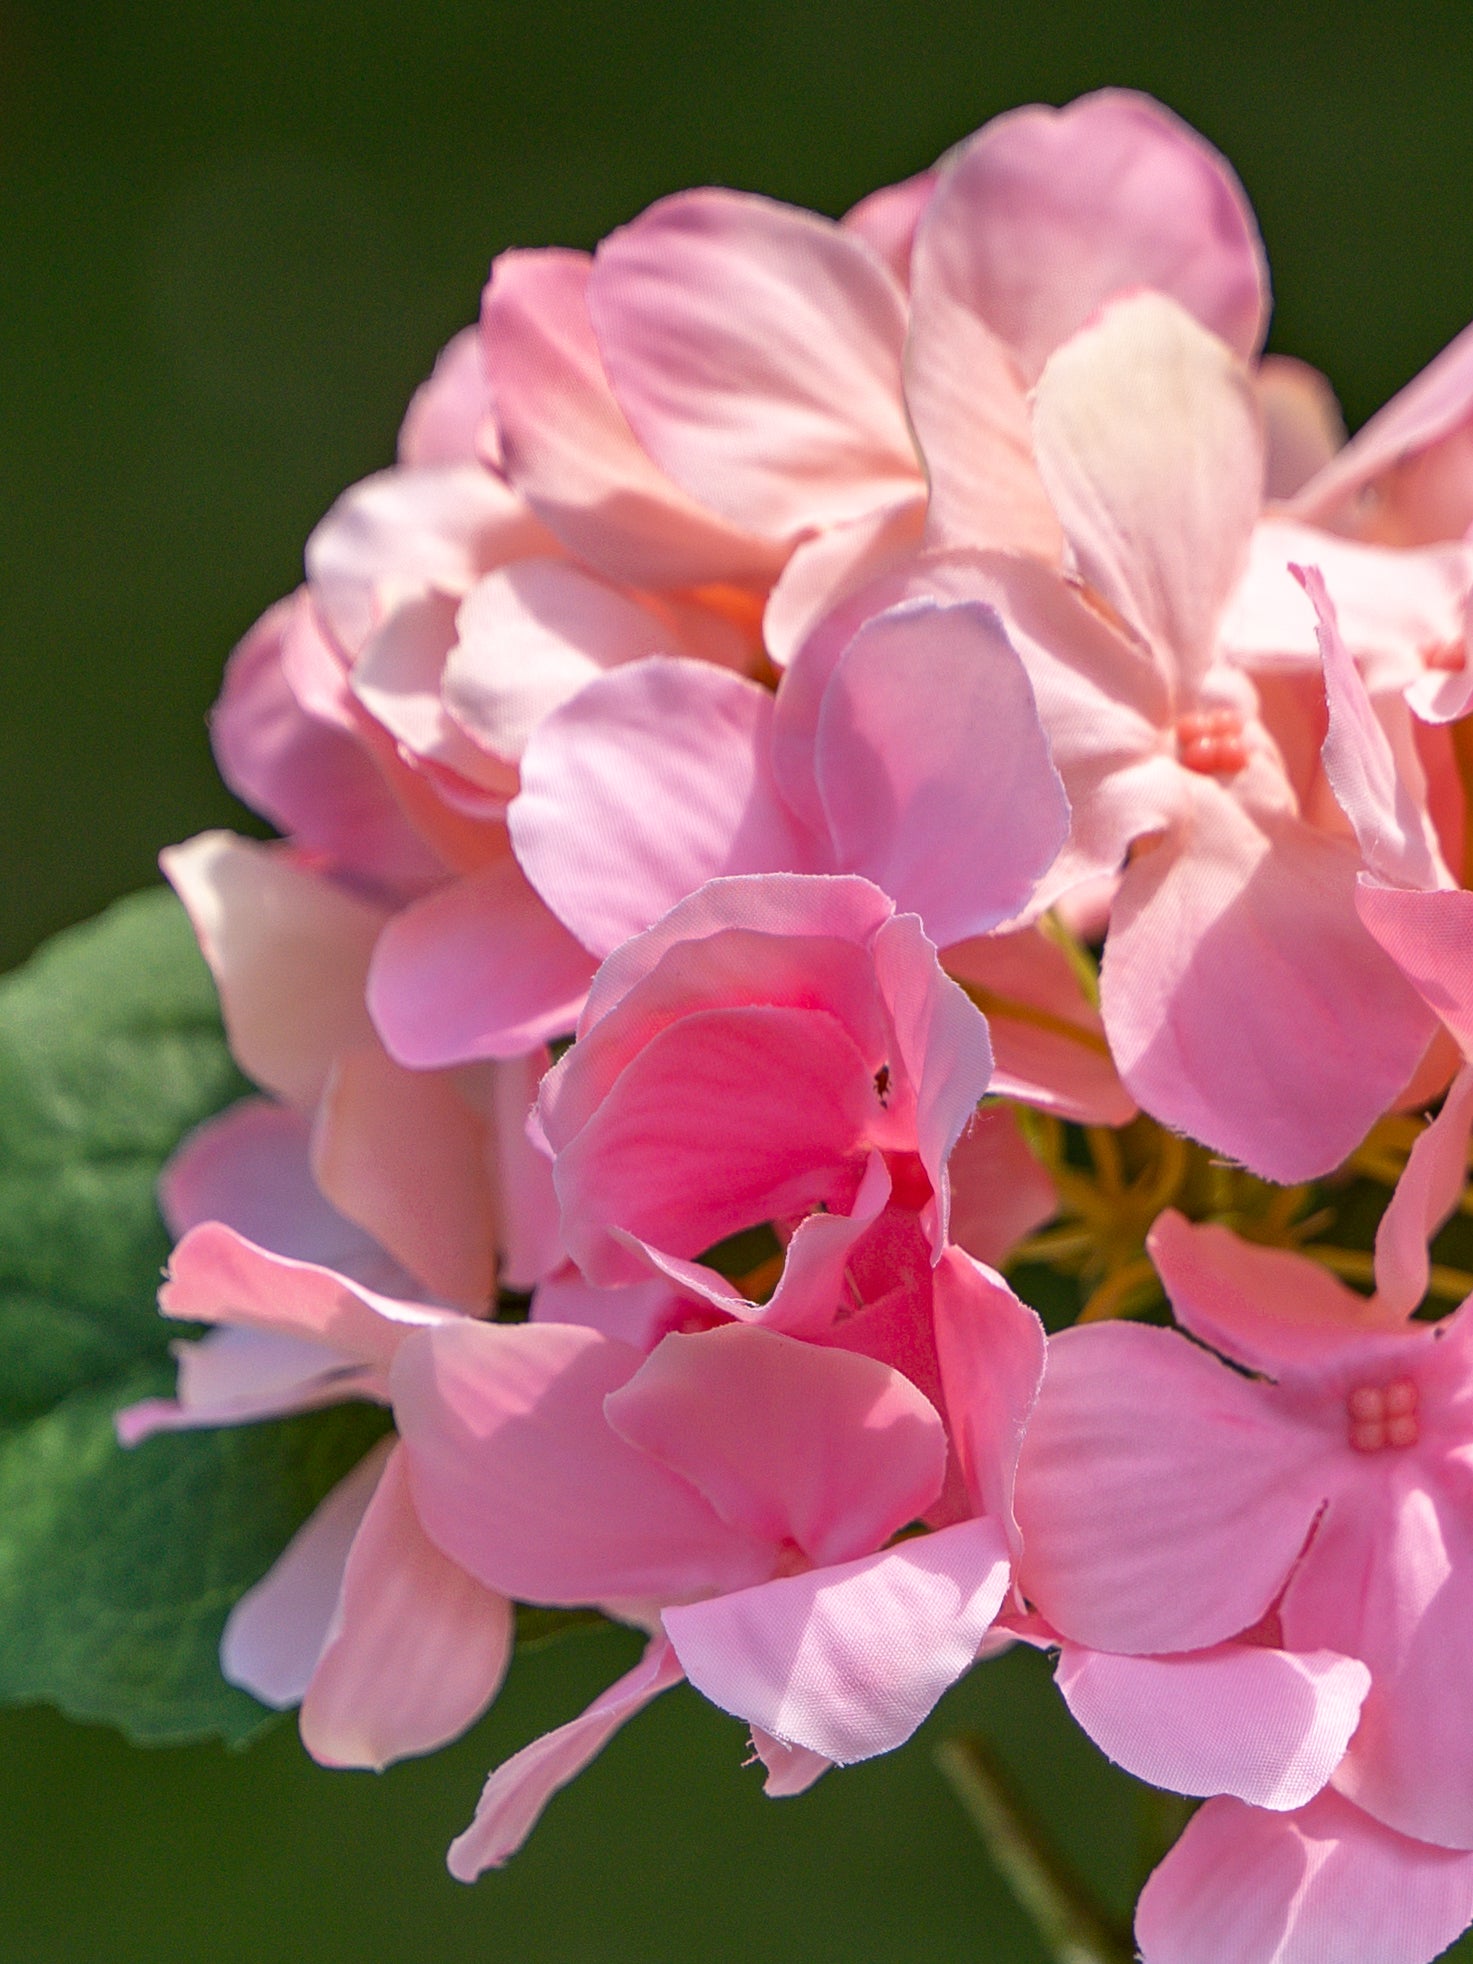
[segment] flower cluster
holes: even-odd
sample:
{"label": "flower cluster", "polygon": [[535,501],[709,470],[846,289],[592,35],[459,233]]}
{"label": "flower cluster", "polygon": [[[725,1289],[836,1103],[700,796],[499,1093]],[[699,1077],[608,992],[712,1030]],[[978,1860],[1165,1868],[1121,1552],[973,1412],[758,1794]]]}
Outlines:
{"label": "flower cluster", "polygon": [[[212,833],[164,856],[217,978],[234,1054],[263,1091],[186,1141],[164,1182],[175,1248],[162,1308],[213,1330],[181,1345],[178,1397],[123,1414],[125,1439],[369,1398],[394,1424],[229,1619],[225,1673],[299,1721],[320,1761],[374,1767],[453,1738],[493,1699],[512,1648],[513,1604],[595,1609],[648,1632],[643,1660],[586,1711],[497,1769],[450,1863],[466,1880],[511,1855],[546,1802],[641,1705],[681,1678],[747,1725],[774,1795],[902,1743],[974,1661],[1018,1641],[1051,1651],[1068,1708],[1109,1755],[1144,1780],[1205,1801],[1142,1895],[1135,1934],[1147,1964],[1427,1963],[1473,1915],[1473,1324],[1422,1310],[1473,1289],[1427,1252],[1463,1200],[1473,1083],[1473,899],[1462,887],[1470,789],[1473,341],[1458,341],[1347,445],[1324,378],[1262,348],[1270,301],[1253,215],[1224,160],[1151,101],[1114,91],[1009,115],[837,221],[723,189],[663,199],[596,250],[510,251],[409,410],[395,467],[348,490],[309,540],[305,581],[235,652],[213,727],[226,780],[285,835],[270,845]],[[1013,1287],[1045,1264],[1081,1282],[1084,1315],[1052,1338]],[[1342,1199],[1395,1185],[1365,1252],[1326,1239]]]}

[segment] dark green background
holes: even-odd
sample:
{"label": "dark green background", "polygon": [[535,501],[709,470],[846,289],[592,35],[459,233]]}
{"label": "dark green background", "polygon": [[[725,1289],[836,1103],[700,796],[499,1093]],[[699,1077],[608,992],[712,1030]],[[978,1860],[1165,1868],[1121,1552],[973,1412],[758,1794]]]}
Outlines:
{"label": "dark green background", "polygon": [[[7,851],[0,891],[0,965],[151,875],[159,846],[237,814],[213,777],[203,726],[224,654],[261,608],[296,581],[304,535],[342,485],[387,461],[401,407],[442,341],[471,316],[490,255],[508,244],[590,243],[654,196],[689,182],[730,182],[837,212],[875,184],[911,171],[998,109],[1120,81],[1154,91],[1229,152],[1258,207],[1276,278],[1275,344],[1325,366],[1356,423],[1473,315],[1473,12],[1464,0],[1421,6],[1148,5],[716,4],[704,0],[575,5],[208,0],[0,0],[0,805]],[[628,1660],[625,1639],[606,1632],[525,1659],[488,1725],[451,1753],[380,1779],[318,1773],[286,1727],[239,1759],[209,1748],[149,1756],[40,1712],[0,1716],[0,1955],[26,1964],[236,1960],[670,1960],[1037,1959],[921,1749],[827,1780],[807,1799],[770,1805],[739,1770],[741,1731],[681,1692],[638,1722],[551,1816],[514,1868],[465,1892],[439,1866],[491,1760],[566,1714]],[[976,1675],[951,1706],[995,1735],[1098,1873],[1124,1878],[1137,1832],[1116,1785],[1067,1735],[1037,1660],[1017,1657]]]}

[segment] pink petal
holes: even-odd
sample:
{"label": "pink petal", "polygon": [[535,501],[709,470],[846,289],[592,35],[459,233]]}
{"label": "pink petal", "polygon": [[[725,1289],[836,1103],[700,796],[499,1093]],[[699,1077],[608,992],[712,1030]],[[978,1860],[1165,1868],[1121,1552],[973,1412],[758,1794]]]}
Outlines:
{"label": "pink petal", "polygon": [[550,1062],[549,1052],[541,1048],[522,1058],[495,1062],[490,1071],[491,1152],[500,1217],[498,1221],[499,1279],[503,1288],[529,1290],[562,1262],[559,1215],[548,1152],[528,1134],[540,1081]]}
{"label": "pink petal", "polygon": [[677,1598],[715,1588],[742,1586],[771,1571],[771,1548],[729,1528],[688,1483],[624,1442],[604,1420],[603,1400],[627,1381],[644,1361],[640,1351],[587,1329],[547,1324],[508,1326],[465,1321],[402,1349],[393,1376],[396,1420],[408,1451],[410,1482],[419,1518],[440,1548],[487,1586],[528,1602],[569,1603]]}
{"label": "pink petal", "polygon": [[[1135,1116],[1136,1106],[1118,1078],[1097,1009],[1084,994],[1078,974],[1063,950],[1036,928],[968,940],[944,950],[944,966],[986,1015],[995,1059],[991,1090],[1082,1124],[1122,1125]],[[997,1259],[979,1248],[972,1249],[985,1259]],[[953,1184],[959,1182],[953,1159]]]}
{"label": "pink petal", "polygon": [[1225,1964],[1225,1959],[1272,1960],[1272,1964],[1329,1964],[1329,1960],[1374,1958],[1377,1964],[1430,1964],[1473,1918],[1473,1857],[1414,1842],[1381,1826],[1329,1790],[1289,1816],[1256,1809],[1230,1797],[1211,1800],[1194,1816],[1183,1836],[1149,1880],[1137,1907],[1136,1932],[1144,1964]]}
{"label": "pink petal", "polygon": [[844,229],[858,234],[883,261],[903,286],[908,283],[912,249],[917,226],[935,190],[940,171],[934,167],[870,193],[844,214],[840,222]]}
{"label": "pink petal", "polygon": [[384,920],[384,912],[295,863],[289,852],[215,831],[161,853],[162,868],[184,903],[218,986],[231,1050],[243,1071],[288,1102],[310,1107],[320,1094],[338,1050],[373,1041],[363,994],[370,951]]}
{"label": "pink petal", "polygon": [[591,260],[586,254],[560,250],[506,252],[496,260],[483,302],[482,334],[507,474],[527,503],[578,559],[613,580],[658,588],[725,579],[748,580],[770,577],[780,560],[773,547],[728,524],[687,497],[641,447],[609,385],[586,307]]}
{"label": "pink petal", "polygon": [[221,1668],[225,1678],[277,1710],[298,1703],[304,1695],[328,1637],[353,1540],[368,1509],[394,1444],[387,1438],[379,1443],[335,1486],[293,1538],[266,1576],[239,1599],[227,1619],[221,1645]]}
{"label": "pink petal", "polygon": [[538,1283],[530,1311],[531,1322],[576,1325],[598,1331],[646,1353],[673,1327],[679,1327],[689,1307],[661,1277],[604,1290],[587,1282],[569,1262]]}
{"label": "pink petal", "polygon": [[516,790],[516,774],[512,762],[487,754],[447,713],[441,692],[447,660],[456,642],[458,597],[432,592],[397,606],[368,639],[350,674],[350,687],[363,708],[418,760],[443,767],[484,792],[508,799]]}
{"label": "pink petal", "polygon": [[1329,1651],[1300,1654],[1242,1642],[1175,1657],[1124,1657],[1063,1645],[1055,1678],[1073,1716],[1106,1755],[1137,1778],[1175,1792],[1192,1795],[1231,1794],[1251,1804],[1281,1812],[1301,1807],[1326,1785],[1354,1732],[1371,1678],[1364,1664]]}
{"label": "pink petal", "polygon": [[1469,1134],[1473,1124],[1473,1068],[1465,1067],[1454,1081],[1436,1118],[1414,1143],[1407,1164],[1377,1228],[1375,1246],[1376,1301],[1391,1318],[1410,1315],[1424,1299],[1430,1277],[1429,1244],[1456,1209],[1467,1180]]}
{"label": "pink petal", "polygon": [[526,879],[516,861],[509,858],[452,883],[393,917],[379,938],[368,975],[366,1000],[389,1053],[411,1069],[427,1069],[484,1057],[514,1058],[573,1027],[597,963],[557,920]]}
{"label": "pink petal", "polygon": [[1038,466],[1085,580],[1193,687],[1213,658],[1218,619],[1243,569],[1263,491],[1262,433],[1250,378],[1222,343],[1164,295],[1145,293],[1113,303],[1099,321],[1057,350],[1040,379],[1034,398],[1033,430]]}
{"label": "pink petal", "polygon": [[774,1544],[793,1541],[815,1565],[843,1562],[868,1552],[927,1511],[939,1493],[947,1455],[944,1429],[935,1410],[903,1376],[868,1357],[809,1345],[764,1329],[735,1324],[694,1335],[668,1335],[628,1383],[606,1401],[608,1420],[619,1435],[690,1481],[730,1526]]}
{"label": "pink petal", "polygon": [[883,1116],[865,1060],[844,1028],[829,1013],[759,1005],[694,1011],[653,1038],[626,1067],[594,1115],[559,1151],[555,1169],[566,1246],[590,1280],[604,1284],[638,1279],[638,1269],[607,1240],[614,1227],[679,1256],[695,1256],[740,1228],[805,1212],[820,1203],[848,1211],[870,1118]]}
{"label": "pink petal", "polygon": [[660,466],[700,503],[764,537],[779,540],[914,496],[920,475],[902,401],[900,359],[905,332],[904,296],[890,273],[858,237],[826,219],[761,198],[720,190],[697,190],[663,200],[600,245],[589,287],[589,309],[615,394],[644,446]]}
{"label": "pink petal", "polygon": [[1424,889],[1452,883],[1442,862],[1426,809],[1409,788],[1365,686],[1341,635],[1333,605],[1320,572],[1312,566],[1296,571],[1315,610],[1320,651],[1323,659],[1329,722],[1323,749],[1324,770],[1338,802],[1351,823],[1371,875],[1392,884]]}
{"label": "pink petal", "polygon": [[1277,1596],[1309,1533],[1323,1495],[1314,1475],[1316,1444],[1311,1434],[1280,1415],[1258,1388],[1176,1334],[1136,1324],[1081,1326],[1051,1338],[1044,1384],[1021,1449],[1016,1504],[1024,1547],[1020,1588],[1061,1634],[1089,1646],[1136,1656],[1205,1648],[1256,1624]]}
{"label": "pink petal", "polygon": [[522,762],[522,790],[508,814],[513,845],[527,876],[572,933],[600,956],[641,930],[710,878],[771,870],[808,870],[813,854],[775,792],[769,757],[772,697],[754,682],[704,664],[655,657],[601,678],[542,722],[528,743]]}
{"label": "pink petal", "polygon": [[977,1511],[1002,1524],[1015,1556],[1021,1548],[1014,1508],[1014,1481],[1025,1428],[1037,1399],[1045,1368],[1045,1336],[1037,1315],[1020,1302],[1002,1278],[958,1250],[949,1248],[936,1269],[934,1287],[935,1334],[947,1419],[969,1498]]}
{"label": "pink petal", "polygon": [[414,393],[398,434],[398,460],[408,470],[480,461],[479,434],[490,405],[478,327],[473,324],[454,335],[438,355],[431,375]]}
{"label": "pink petal", "polygon": [[1193,811],[1179,846],[1170,840],[1131,863],[1114,905],[1101,978],[1102,1009],[1113,1052],[1127,1087],[1151,1114],[1276,1181],[1293,1182],[1325,1174],[1349,1153],[1405,1086],[1431,1035],[1430,1018],[1357,920],[1354,909],[1358,855],[1336,840],[1286,816],[1253,817],[1212,779],[1190,782]]}
{"label": "pink petal", "polygon": [[1453,1035],[1466,1057],[1473,1053],[1473,897],[1464,891],[1402,892],[1364,878],[1356,885],[1355,904],[1361,922]]}
{"label": "pink petal", "polygon": [[1267,267],[1247,198],[1226,160],[1156,102],[1133,92],[1105,89],[1058,109],[1036,104],[995,118],[950,159],[926,221],[928,243],[943,228],[957,234],[953,250],[967,269],[967,295],[976,311],[1016,354],[1027,382],[1036,380],[1051,353],[1115,296],[1148,287],[1168,295],[1246,359],[1258,352],[1268,320]]}
{"label": "pink petal", "polygon": [[1330,382],[1319,370],[1297,358],[1271,353],[1260,360],[1255,377],[1258,397],[1264,415],[1267,452],[1265,492],[1269,500],[1287,500],[1303,489],[1346,443],[1344,418]]}
{"label": "pink petal", "polygon": [[381,1769],[395,1759],[431,1751],[457,1737],[486,1710],[501,1683],[511,1654],[514,1616],[509,1601],[484,1589],[429,1542],[413,1511],[400,1449],[391,1453],[349,1552],[330,1629],[302,1704],[300,1723],[304,1746],[323,1765]]}
{"label": "pink petal", "polygon": [[1146,1243],[1179,1322],[1196,1336],[1249,1369],[1271,1375],[1333,1365],[1352,1340],[1367,1332],[1395,1330],[1399,1319],[1344,1284],[1316,1262],[1285,1250],[1253,1245],[1216,1224],[1192,1224],[1172,1209],[1159,1214]]}
{"label": "pink petal", "polygon": [[223,1326],[197,1339],[171,1344],[178,1368],[176,1398],[143,1400],[120,1409],[113,1420],[119,1444],[127,1450],[158,1434],[238,1425],[318,1409],[355,1397],[382,1398],[382,1383],[370,1368],[346,1366],[341,1351],[329,1345],[273,1331]]}
{"label": "pink petal", "polygon": [[341,497],[311,535],[306,551],[309,586],[327,628],[350,659],[357,656],[378,626],[401,605],[435,592],[458,597],[485,573],[510,560],[547,551],[554,542],[506,483],[483,468],[464,465],[432,469],[387,471],[359,482]]}
{"label": "pink petal", "polygon": [[[988,930],[1019,912],[1065,842],[1069,823],[1068,802],[1051,760],[1026,672],[995,613],[973,603],[949,607],[917,602],[874,619],[850,642],[835,671],[818,718],[813,765],[839,867],[871,877],[903,909],[919,914],[932,941],[944,945]],[[970,844],[960,859],[938,846],[959,839]]]}
{"label": "pink petal", "polygon": [[1002,1264],[1018,1243],[1054,1216],[1058,1203],[1053,1180],[1027,1144],[1014,1107],[999,1104],[980,1109],[953,1149],[947,1163],[952,1205],[949,1226],[950,1240],[978,1261],[994,1266]]}
{"label": "pink petal", "polygon": [[760,1307],[731,1305],[733,1315],[749,1314],[769,1329],[817,1341],[834,1334],[839,1308],[854,1292],[847,1279],[854,1251],[892,1198],[892,1181],[882,1153],[873,1150],[847,1213],[813,1213],[801,1221],[786,1245],[782,1274],[768,1302]]}
{"label": "pink petal", "polygon": [[[895,568],[908,566],[921,542],[926,521],[926,500],[918,496],[897,506],[878,509],[859,518],[827,528],[797,544],[768,598],[763,617],[763,636],[772,662],[783,668],[833,611]],[[880,608],[868,606],[865,618]]]}
{"label": "pink petal", "polygon": [[471,1882],[487,1869],[502,1866],[525,1840],[550,1798],[587,1766],[624,1722],[660,1693],[681,1681],[682,1671],[668,1642],[662,1636],[653,1640],[638,1665],[597,1698],[578,1718],[541,1737],[495,1770],[485,1786],[472,1824],[452,1843],[447,1864],[456,1880]]}
{"label": "pink petal", "polygon": [[448,1074],[406,1071],[375,1044],[339,1054],[318,1107],[312,1142],[312,1169],[325,1198],[374,1237],[436,1298],[474,1312],[485,1309],[495,1285],[495,1223],[486,1160],[486,1130]]}
{"label": "pink petal", "polygon": [[817,1569],[663,1612],[665,1628],[690,1681],[712,1702],[786,1743],[843,1765],[895,1749],[911,1736],[949,1686],[969,1668],[1005,1594],[1010,1570],[1005,1542],[995,1522],[967,1521],[838,1567]]}
{"label": "pink petal", "polygon": [[803,1748],[791,1747],[763,1732],[760,1727],[752,1726],[752,1747],[767,1772],[763,1793],[772,1798],[789,1797],[805,1792],[831,1767],[832,1762]]}

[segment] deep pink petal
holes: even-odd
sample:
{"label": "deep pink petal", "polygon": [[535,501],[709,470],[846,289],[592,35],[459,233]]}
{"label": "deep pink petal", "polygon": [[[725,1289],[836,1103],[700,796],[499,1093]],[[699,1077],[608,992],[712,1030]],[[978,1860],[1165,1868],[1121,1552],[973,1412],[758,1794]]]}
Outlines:
{"label": "deep pink petal", "polygon": [[483,344],[507,474],[526,502],[581,561],[616,581],[655,587],[770,577],[781,557],[772,548],[695,503],[669,479],[640,444],[610,388],[586,308],[591,258],[583,253],[555,249],[505,252],[496,260],[482,305]]}
{"label": "deep pink petal", "polygon": [[815,855],[775,791],[769,758],[772,697],[756,684],[707,664],[656,657],[603,676],[542,722],[527,744],[522,763],[522,790],[508,814],[512,841],[527,876],[571,932],[600,956],[643,929],[710,878],[772,870],[809,871]]}
{"label": "deep pink petal", "polygon": [[933,1294],[935,1334],[947,1419],[968,1495],[977,1511],[1002,1524],[1016,1556],[1020,1545],[1014,1510],[1014,1484],[1021,1443],[1045,1373],[1045,1336],[1037,1315],[1020,1302],[1001,1277],[956,1249],[949,1249],[936,1268]]}
{"label": "deep pink petal", "polygon": [[1131,864],[1115,901],[1101,976],[1102,1010],[1114,1055],[1127,1086],[1152,1115],[1277,1181],[1292,1182],[1324,1174],[1350,1153],[1407,1082],[1431,1035],[1431,1019],[1355,917],[1355,879],[1360,858],[1344,844],[1287,816],[1256,819],[1212,779],[1194,777],[1190,827]]}
{"label": "deep pink petal", "polygon": [[1172,1209],[1158,1216],[1146,1244],[1179,1322],[1204,1342],[1252,1370],[1273,1375],[1330,1365],[1362,1333],[1396,1330],[1399,1321],[1304,1255],[1248,1243],[1218,1224],[1192,1224]]}
{"label": "deep pink petal", "polygon": [[163,870],[182,899],[218,986],[232,1053],[246,1074],[291,1103],[309,1107],[320,1094],[337,1051],[373,1040],[362,992],[370,954],[385,912],[298,865],[285,850],[217,832],[205,833],[160,855]]}
{"label": "deep pink petal", "polygon": [[410,1483],[419,1517],[440,1548],[489,1587],[530,1602],[557,1603],[675,1598],[747,1583],[771,1571],[771,1548],[727,1526],[687,1482],[624,1442],[607,1424],[602,1405],[644,1362],[641,1352],[591,1330],[548,1324],[509,1326],[467,1322],[444,1326],[448,1342],[415,1342],[403,1347],[393,1375],[396,1420],[408,1451]]}
{"label": "deep pink petal", "polygon": [[378,940],[368,975],[366,1000],[389,1053],[414,1070],[487,1057],[513,1058],[573,1028],[597,962],[550,911],[512,858],[450,884],[393,917]]}
{"label": "deep pink petal", "polygon": [[944,608],[918,601],[873,620],[852,641],[833,673],[818,720],[813,764],[839,867],[870,877],[904,909],[919,914],[931,939],[941,945],[985,932],[1019,912],[1063,845],[1068,829],[1068,805],[1043,734],[1028,677],[996,614],[973,603]]}
{"label": "deep pink petal", "polygon": [[1355,904],[1362,923],[1454,1036],[1465,1056],[1473,1056],[1473,896],[1464,891],[1411,892],[1397,890],[1363,878],[1356,887]]}
{"label": "deep pink petal", "polygon": [[969,1668],[1006,1592],[1010,1567],[1004,1537],[995,1522],[976,1519],[908,1540],[882,1553],[833,1568],[821,1568],[663,1612],[665,1627],[691,1683],[715,1704],[781,1740],[843,1765],[892,1750],[909,1738],[948,1687]]}
{"label": "deep pink petal", "polygon": [[1330,1790],[1289,1816],[1256,1809],[1230,1797],[1211,1800],[1194,1816],[1181,1839],[1146,1884],[1135,1918],[1143,1964],[1315,1964],[1374,1958],[1376,1964],[1430,1964],[1473,1918],[1473,1857],[1417,1843],[1381,1826]]}
{"label": "deep pink petal", "polygon": [[221,1647],[221,1668],[225,1677],[271,1707],[281,1709],[301,1702],[328,1637],[352,1543],[370,1504],[393,1445],[385,1439],[333,1488],[293,1538],[266,1576],[239,1599],[226,1621]]}
{"label": "deep pink petal", "polygon": [[749,1314],[768,1329],[817,1341],[835,1334],[839,1310],[853,1295],[853,1287],[847,1279],[854,1252],[892,1197],[892,1181],[882,1153],[873,1150],[847,1213],[814,1212],[801,1221],[786,1245],[782,1274],[769,1300],[759,1308],[752,1304],[746,1311],[733,1305],[733,1314]]}
{"label": "deep pink petal", "polygon": [[1060,1633],[1092,1647],[1138,1655],[1207,1648],[1255,1624],[1274,1601],[1303,1546],[1322,1499],[1313,1435],[1279,1414],[1262,1391],[1177,1334],[1137,1324],[1079,1326],[1051,1339],[1044,1385],[1022,1445],[1015,1506],[1023,1536],[1022,1591]]}
{"label": "deep pink petal", "polygon": [[1034,395],[1033,431],[1038,466],[1085,580],[1193,686],[1213,659],[1218,619],[1246,564],[1249,541],[1262,502],[1263,438],[1250,378],[1222,342],[1159,293],[1118,300],[1051,358]]}
{"label": "deep pink petal", "polygon": [[1281,1812],[1301,1807],[1325,1786],[1342,1757],[1358,1720],[1371,1677],[1363,1663],[1327,1651],[1299,1654],[1252,1644],[1233,1643],[1175,1657],[1126,1657],[1063,1645],[1055,1678],[1073,1716],[1106,1755],[1140,1780],[1187,1795],[1231,1794],[1251,1804]]}
{"label": "deep pink petal", "polygon": [[1430,1275],[1429,1244],[1457,1207],[1467,1181],[1469,1132],[1473,1125],[1473,1068],[1465,1067],[1454,1081],[1436,1118],[1414,1143],[1407,1164],[1377,1228],[1375,1247],[1376,1300],[1391,1317],[1411,1315],[1425,1297]]}
{"label": "deep pink petal", "polygon": [[925,223],[928,243],[942,230],[954,236],[952,251],[967,273],[966,299],[1016,355],[1027,382],[1036,380],[1050,354],[1113,297],[1147,287],[1169,295],[1246,359],[1257,353],[1267,324],[1268,280],[1262,248],[1244,191],[1224,158],[1153,100],[1126,90],[1103,90],[1058,109],[1035,104],[992,120],[950,159]]}
{"label": "deep pink petal", "polygon": [[512,1651],[513,1611],[507,1599],[484,1589],[430,1543],[413,1512],[400,1449],[390,1455],[347,1558],[340,1594],[323,1649],[302,1703],[300,1722],[303,1743],[320,1764],[381,1769],[393,1760],[431,1751],[457,1737],[486,1710],[501,1683]]}
{"label": "deep pink petal", "polygon": [[471,1882],[487,1869],[502,1866],[525,1841],[550,1798],[587,1766],[624,1722],[660,1693],[681,1681],[682,1670],[667,1640],[657,1637],[634,1668],[602,1694],[576,1719],[542,1736],[502,1765],[490,1777],[480,1799],[473,1823],[452,1843],[447,1864],[456,1880]]}
{"label": "deep pink petal", "polygon": [[946,1458],[945,1432],[936,1411],[904,1377],[870,1358],[839,1350],[820,1349],[764,1329],[733,1324],[697,1335],[668,1335],[630,1381],[606,1401],[607,1418],[621,1437],[689,1480],[731,1526],[774,1544],[793,1542],[817,1566],[847,1561],[869,1552],[928,1510],[940,1489]]}
{"label": "deep pink petal", "polygon": [[904,296],[891,273],[859,238],[831,221],[766,199],[723,190],[696,190],[663,200],[603,242],[596,256],[587,302],[617,400],[647,451],[691,496],[734,523],[779,541],[913,496],[921,478],[902,403],[900,359],[905,330]]}

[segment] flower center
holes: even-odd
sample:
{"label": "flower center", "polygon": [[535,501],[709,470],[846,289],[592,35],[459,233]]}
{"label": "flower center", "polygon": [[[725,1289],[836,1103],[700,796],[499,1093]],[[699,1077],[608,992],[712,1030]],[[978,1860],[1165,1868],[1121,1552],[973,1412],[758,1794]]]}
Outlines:
{"label": "flower center", "polygon": [[1179,761],[1185,768],[1209,775],[1233,775],[1242,770],[1249,761],[1241,715],[1230,707],[1185,713],[1178,719],[1176,731]]}
{"label": "flower center", "polygon": [[1466,649],[1463,643],[1446,643],[1425,647],[1422,651],[1422,659],[1425,668],[1430,671],[1453,673],[1461,672],[1466,664]]}
{"label": "flower center", "polygon": [[1403,1448],[1416,1444],[1419,1437],[1417,1385],[1409,1379],[1402,1378],[1383,1385],[1362,1385],[1351,1391],[1347,1401],[1350,1445],[1358,1451],[1373,1452],[1390,1447]]}

